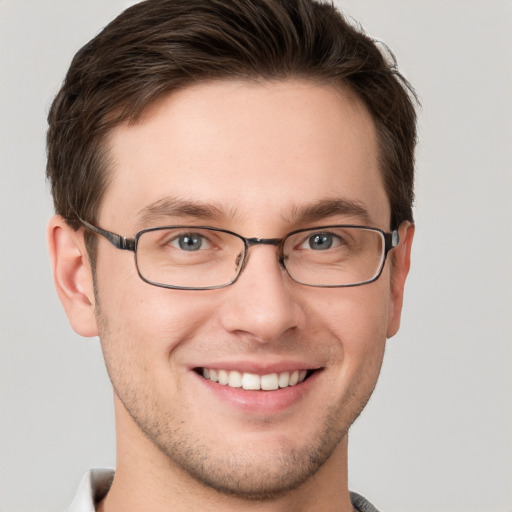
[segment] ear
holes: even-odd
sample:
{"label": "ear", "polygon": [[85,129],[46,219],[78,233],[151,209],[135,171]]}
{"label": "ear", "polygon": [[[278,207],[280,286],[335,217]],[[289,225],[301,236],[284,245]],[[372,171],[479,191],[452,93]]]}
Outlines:
{"label": "ear", "polygon": [[388,313],[388,319],[387,338],[394,336],[399,330],[402,307],[405,282],[410,268],[410,260],[411,248],[415,230],[414,225],[410,222],[403,222],[399,229],[400,243],[392,252],[391,289],[390,301]]}
{"label": "ear", "polygon": [[87,337],[96,336],[98,332],[96,321],[94,291],[92,273],[83,236],[83,230],[76,231],[67,224],[61,216],[53,216],[49,222],[47,230],[47,238],[55,285],[58,295],[73,329],[79,334]]}

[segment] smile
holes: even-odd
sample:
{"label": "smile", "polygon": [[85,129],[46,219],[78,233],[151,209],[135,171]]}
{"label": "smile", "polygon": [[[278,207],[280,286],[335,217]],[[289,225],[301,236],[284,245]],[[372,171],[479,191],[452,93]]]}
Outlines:
{"label": "smile", "polygon": [[289,372],[272,373],[263,375],[237,371],[229,371],[221,369],[216,369],[202,368],[200,372],[204,378],[216,383],[234,388],[242,388],[245,390],[261,390],[270,391],[293,386],[299,384],[305,380],[309,372],[306,370],[296,370]]}

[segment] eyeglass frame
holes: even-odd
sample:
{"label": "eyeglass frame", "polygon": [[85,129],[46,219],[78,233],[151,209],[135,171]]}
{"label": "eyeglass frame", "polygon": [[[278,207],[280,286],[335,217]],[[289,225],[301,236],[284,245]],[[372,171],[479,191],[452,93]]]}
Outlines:
{"label": "eyeglass frame", "polygon": [[[245,267],[250,247],[257,245],[272,245],[278,248],[278,261],[293,282],[305,286],[325,288],[344,288],[365,285],[376,281],[381,275],[385,265],[388,253],[399,245],[400,240],[398,229],[387,232],[379,228],[369,226],[349,224],[343,224],[316,226],[291,231],[281,238],[263,238],[255,237],[247,238],[237,233],[225,229],[208,226],[202,226],[176,225],[147,228],[137,232],[133,238],[126,237],[93,225],[83,219],[79,218],[83,226],[107,239],[117,249],[130,251],[134,253],[135,265],[139,276],[141,280],[151,285],[167,289],[190,290],[211,290],[225,288],[235,283]],[[202,229],[224,233],[235,236],[244,243],[244,254],[243,259],[235,276],[231,281],[225,284],[206,287],[186,287],[153,282],[141,275],[137,261],[137,248],[139,239],[144,233],[174,228]],[[295,280],[286,267],[283,256],[284,242],[291,236],[303,232],[336,228],[359,228],[380,233],[384,240],[383,255],[380,267],[372,279],[358,283],[337,285],[321,285],[305,283]]]}

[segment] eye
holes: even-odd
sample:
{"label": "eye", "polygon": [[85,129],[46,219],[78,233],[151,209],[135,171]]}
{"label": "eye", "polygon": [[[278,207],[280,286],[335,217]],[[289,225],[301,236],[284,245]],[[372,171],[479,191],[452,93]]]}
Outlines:
{"label": "eye", "polygon": [[308,236],[301,246],[301,249],[309,249],[319,251],[327,250],[337,246],[341,245],[341,240],[338,236],[328,232],[321,232],[319,233],[315,233]]}
{"label": "eye", "polygon": [[209,249],[213,246],[208,239],[204,236],[198,233],[182,233],[169,241],[169,245],[175,248],[180,249],[184,251],[195,251]]}

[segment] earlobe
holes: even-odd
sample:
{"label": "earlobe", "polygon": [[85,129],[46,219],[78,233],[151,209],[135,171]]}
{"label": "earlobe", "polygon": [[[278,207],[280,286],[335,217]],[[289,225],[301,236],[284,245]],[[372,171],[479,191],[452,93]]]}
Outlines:
{"label": "earlobe", "polygon": [[98,332],[96,323],[94,290],[92,273],[84,242],[82,233],[73,229],[59,216],[53,216],[49,223],[47,230],[47,238],[55,285],[58,295],[73,329],[79,334],[87,337],[96,336]]}
{"label": "earlobe", "polygon": [[409,271],[411,250],[415,227],[411,222],[405,222],[399,227],[400,244],[392,251],[393,265],[391,272],[391,291],[389,308],[388,313],[388,322],[387,337],[389,338],[393,336],[397,333],[400,326],[400,322],[403,300],[404,289],[407,276]]}

